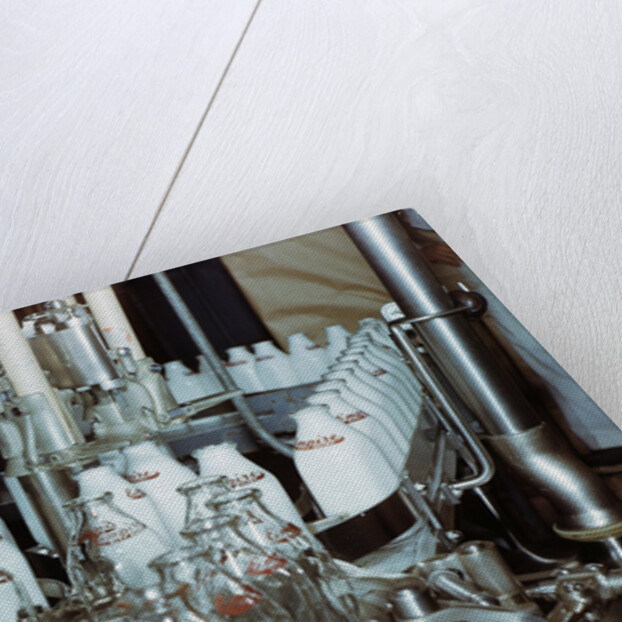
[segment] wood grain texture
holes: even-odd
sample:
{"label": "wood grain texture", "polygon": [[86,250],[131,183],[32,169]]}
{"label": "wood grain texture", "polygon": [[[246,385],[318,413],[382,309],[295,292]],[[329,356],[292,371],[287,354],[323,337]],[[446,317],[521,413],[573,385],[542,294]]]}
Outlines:
{"label": "wood grain texture", "polygon": [[71,2],[3,2],[0,11],[0,266],[0,309],[8,309],[77,291],[87,290],[123,279],[215,90],[255,6],[256,0],[168,2],[161,0]]}
{"label": "wood grain texture", "polygon": [[133,273],[138,275],[277,240],[381,212],[408,207],[416,207],[610,415],[622,423],[621,267],[620,232],[621,80],[620,5],[612,0],[587,3],[582,0],[509,2],[348,0],[308,3],[264,0]]}

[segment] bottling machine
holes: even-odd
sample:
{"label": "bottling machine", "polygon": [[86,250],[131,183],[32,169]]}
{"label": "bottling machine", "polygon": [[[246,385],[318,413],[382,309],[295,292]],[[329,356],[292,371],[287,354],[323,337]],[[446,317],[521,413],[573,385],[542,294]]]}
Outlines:
{"label": "bottling machine", "polygon": [[[232,379],[184,301],[164,272],[153,277],[198,347],[222,390],[201,400],[179,405],[173,398],[157,364],[146,355],[111,288],[85,295],[85,305],[73,298],[48,302],[19,322],[10,312],[0,315],[1,410],[0,447],[4,463],[4,482],[12,500],[0,507],[11,526],[24,521],[37,544],[27,553],[51,604],[71,596],[63,570],[71,531],[65,507],[78,495],[74,474],[88,464],[113,462],[119,449],[148,438],[161,442],[181,461],[197,448],[232,440],[242,452],[269,466],[286,487],[308,527],[351,580],[360,604],[358,620],[451,622],[502,621],[603,622],[622,619],[622,502],[604,477],[580,458],[552,423],[536,410],[511,377],[497,362],[472,325],[485,309],[485,300],[475,292],[446,293],[394,214],[345,225],[346,231],[396,301],[383,309],[385,331],[420,398],[418,421],[396,489],[381,502],[354,513],[327,514],[296,473],[293,413],[303,408],[315,387],[308,385],[246,397]],[[31,620],[49,614],[30,611]]]}

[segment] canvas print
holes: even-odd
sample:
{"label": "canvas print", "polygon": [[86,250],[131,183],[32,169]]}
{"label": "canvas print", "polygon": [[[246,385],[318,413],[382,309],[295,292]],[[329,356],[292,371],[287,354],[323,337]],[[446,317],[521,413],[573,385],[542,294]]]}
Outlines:
{"label": "canvas print", "polygon": [[0,491],[0,621],[179,622],[223,621],[370,622],[575,622],[622,621],[622,433],[415,210],[402,210],[361,221],[0,314],[0,442],[2,476]]}

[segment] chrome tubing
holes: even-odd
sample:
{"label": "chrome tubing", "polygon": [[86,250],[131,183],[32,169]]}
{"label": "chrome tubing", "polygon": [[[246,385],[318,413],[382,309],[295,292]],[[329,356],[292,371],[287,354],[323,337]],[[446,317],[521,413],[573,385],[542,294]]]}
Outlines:
{"label": "chrome tubing", "polygon": [[[158,285],[210,366],[217,376],[226,391],[235,391],[239,389],[236,385],[220,360],[216,352],[188,307],[166,274],[161,272],[153,275]],[[280,441],[265,428],[248,405],[243,395],[239,394],[232,397],[231,400],[239,413],[254,434],[268,445],[280,453],[290,458],[293,458],[293,448]]]}
{"label": "chrome tubing", "polygon": [[[622,535],[622,503],[604,481],[575,456],[567,445],[560,443],[539,419],[534,409],[517,387],[510,376],[502,371],[466,319],[456,314],[431,318],[417,325],[417,332],[432,357],[462,399],[489,434],[488,443],[497,449],[498,456],[512,469],[538,489],[544,491],[560,516],[555,528],[561,536],[574,540],[599,541]],[[346,231],[407,317],[414,318],[447,313],[455,306],[395,215],[388,214],[345,225]]]}
{"label": "chrome tubing", "polygon": [[[433,358],[465,402],[478,417],[488,432],[492,434],[515,433],[529,429],[539,423],[539,418],[531,405],[518,389],[509,375],[491,363],[490,354],[466,319],[459,315],[449,315],[419,323],[417,330]],[[455,306],[397,218],[389,214],[345,225],[345,229],[407,317],[431,316],[453,310]]]}

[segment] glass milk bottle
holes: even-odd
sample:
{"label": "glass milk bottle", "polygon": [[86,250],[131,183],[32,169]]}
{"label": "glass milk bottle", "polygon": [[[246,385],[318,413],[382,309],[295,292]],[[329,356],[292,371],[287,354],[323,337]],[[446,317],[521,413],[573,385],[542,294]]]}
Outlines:
{"label": "glass milk bottle", "polygon": [[74,584],[86,590],[88,586],[82,584],[84,580],[80,567],[82,561],[89,560],[106,582],[117,581],[128,588],[139,588],[154,584],[158,579],[157,574],[147,566],[152,559],[167,552],[168,548],[161,540],[160,536],[142,523],[119,509],[112,501],[112,492],[98,497],[75,499],[64,505],[73,514],[74,528],[69,545],[67,571]]}
{"label": "glass milk bottle", "polygon": [[7,538],[0,536],[0,621],[15,622],[19,609],[28,605],[40,606],[47,609],[48,604],[38,584],[34,574],[23,553]]}
{"label": "glass milk bottle", "polygon": [[173,545],[175,534],[171,533],[160,516],[156,505],[146,493],[138,486],[131,483],[117,473],[108,464],[83,470],[73,476],[79,482],[80,495],[84,497],[93,497],[100,496],[108,492],[112,493],[112,500],[120,509],[144,523],[161,536],[163,542],[171,546]]}
{"label": "glass milk bottle", "polygon": [[307,336],[302,333],[296,333],[288,337],[288,349],[291,362],[301,383],[307,384],[319,381],[328,368],[328,361],[326,353],[319,345],[310,340]]}
{"label": "glass milk bottle", "polygon": [[256,372],[254,355],[244,346],[239,346],[227,349],[228,361],[225,365],[235,384],[246,394],[258,393],[265,390],[264,386]]}
{"label": "glass milk bottle", "polygon": [[254,344],[256,372],[266,391],[299,385],[301,383],[291,363],[289,356],[279,349],[270,341],[265,341]]}
{"label": "glass milk bottle", "polygon": [[340,356],[337,366],[341,363],[353,363],[361,366],[361,368],[386,386],[387,391],[391,391],[395,399],[400,401],[403,406],[410,414],[408,422],[414,427],[418,418],[419,410],[421,403],[421,397],[416,393],[412,392],[406,383],[400,376],[396,376],[389,371],[385,366],[379,365],[372,359],[365,354],[365,352],[348,350],[347,353]]}
{"label": "glass milk bottle", "polygon": [[361,433],[331,416],[327,407],[313,406],[301,410],[292,415],[297,425],[294,461],[298,471],[324,513],[328,516],[347,514],[357,514],[379,504],[393,494],[399,486],[400,479],[377,446]]}
{"label": "glass milk bottle", "polygon": [[411,371],[404,361],[393,355],[393,352],[379,348],[367,342],[358,341],[353,343],[346,353],[350,356],[361,356],[378,368],[384,368],[395,379],[400,382],[403,387],[405,395],[411,399],[414,404],[420,405],[422,401],[422,386],[418,380]]}
{"label": "glass milk bottle", "polygon": [[326,351],[329,364],[333,363],[338,356],[342,352],[347,348],[348,340],[351,335],[342,325],[333,325],[325,328],[326,342],[327,342]]}
{"label": "glass milk bottle", "polygon": [[[337,369],[333,369],[324,376],[324,381],[341,380],[345,382],[345,389],[338,389],[346,401],[380,420],[394,439],[406,450],[410,445],[410,438],[409,429],[404,422],[404,416],[397,405],[390,396],[379,391],[375,388],[359,377],[354,367],[341,366]],[[323,383],[315,388],[320,391],[320,386],[324,387]],[[347,389],[348,395],[344,395]]]}
{"label": "glass milk bottle", "polygon": [[145,491],[156,505],[160,515],[169,529],[176,537],[178,542],[182,542],[179,532],[183,528],[185,519],[185,498],[177,492],[177,488],[186,482],[195,479],[196,475],[193,471],[159,449],[155,443],[146,441],[124,448],[123,453],[126,459],[126,476],[129,481],[140,486],[141,490]]}
{"label": "glass milk bottle", "polygon": [[216,373],[208,362],[204,355],[197,355],[198,367],[198,375],[204,387],[204,396],[211,396],[223,392],[223,387]]}
{"label": "glass milk bottle", "polygon": [[377,318],[366,318],[359,321],[360,328],[357,334],[368,334],[376,340],[393,349],[397,348],[391,337],[389,329],[384,321]]}
{"label": "glass milk bottle", "polygon": [[344,402],[354,411],[361,411],[377,421],[383,430],[383,435],[379,438],[388,453],[400,456],[396,462],[401,468],[406,461],[410,447],[408,440],[394,422],[389,414],[376,404],[361,397],[350,389],[346,381],[342,379],[323,380],[316,388],[316,392],[336,391]]}
{"label": "glass milk bottle", "polygon": [[229,478],[230,484],[233,489],[241,488],[246,486],[259,489],[262,493],[264,502],[271,511],[284,520],[291,522],[301,528],[307,529],[295,506],[276,477],[271,473],[245,457],[238,451],[234,443],[223,443],[195,450],[192,454],[198,461],[202,478],[206,476],[224,475]]}
{"label": "glass milk bottle", "polygon": [[199,374],[193,372],[180,361],[171,361],[164,364],[166,379],[170,390],[178,404],[183,404],[201,399],[206,396],[206,392],[202,378]]}
{"label": "glass milk bottle", "polygon": [[392,440],[381,423],[363,411],[355,409],[343,399],[338,391],[323,389],[308,396],[305,401],[311,405],[326,406],[333,417],[362,433],[377,446],[396,472],[400,472],[403,464],[402,453]]}
{"label": "glass milk bottle", "polygon": [[364,397],[376,402],[388,411],[409,442],[411,438],[413,429],[411,414],[400,395],[388,389],[385,383],[379,380],[363,369],[357,361],[342,361],[335,365],[324,378],[332,377],[336,374],[343,374],[342,376],[348,383],[349,387]]}

